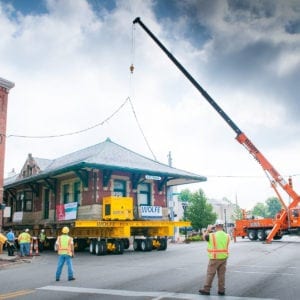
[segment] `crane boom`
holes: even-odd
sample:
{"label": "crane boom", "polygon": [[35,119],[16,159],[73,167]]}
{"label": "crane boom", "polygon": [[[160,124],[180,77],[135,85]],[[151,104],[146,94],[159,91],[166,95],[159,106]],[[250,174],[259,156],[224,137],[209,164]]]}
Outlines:
{"label": "crane boom", "polygon": [[[223,110],[215,101],[206,91],[191,75],[182,65],[168,50],[156,37],[146,26],[138,16],[133,22],[133,24],[139,24],[169,58],[185,76],[224,120],[233,130],[237,134],[236,139],[239,143],[243,145],[254,158],[261,166],[272,183],[271,177],[278,184],[282,187],[282,188],[289,196],[292,200],[289,206],[287,207],[284,202],[280,199],[284,208],[283,212],[281,214],[280,218],[277,219],[273,228],[265,241],[270,242],[279,230],[282,223],[287,217],[287,209],[289,209],[297,206],[300,200],[299,196],[272,165],[266,158],[254,145],[251,141],[240,129]],[[271,187],[275,187],[273,183]],[[276,187],[275,192],[277,193]]]}

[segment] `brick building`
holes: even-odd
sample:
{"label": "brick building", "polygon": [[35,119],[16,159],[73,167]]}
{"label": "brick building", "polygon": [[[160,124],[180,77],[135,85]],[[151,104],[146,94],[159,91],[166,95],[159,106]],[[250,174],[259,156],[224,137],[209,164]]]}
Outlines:
{"label": "brick building", "polygon": [[58,208],[65,204],[77,203],[76,219],[101,219],[103,198],[109,196],[117,196],[132,197],[134,201],[134,213],[135,219],[141,219],[140,206],[155,206],[162,207],[162,218],[167,220],[169,212],[167,197],[167,191],[169,187],[185,184],[206,181],[204,176],[177,169],[150,159],[136,153],[113,142],[108,138],[104,142],[88,147],[53,160],[37,158],[29,154],[20,172],[4,180],[4,201],[6,205],[6,213],[3,222],[4,228],[12,227],[16,229],[22,229],[26,227],[33,229],[45,228],[54,229],[72,221],[61,220],[58,214]]}

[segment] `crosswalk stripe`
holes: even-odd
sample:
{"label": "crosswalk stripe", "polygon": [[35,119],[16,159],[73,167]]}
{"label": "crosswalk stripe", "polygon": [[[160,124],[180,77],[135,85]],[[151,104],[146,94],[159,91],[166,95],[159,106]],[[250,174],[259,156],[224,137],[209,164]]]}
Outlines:
{"label": "crosswalk stripe", "polygon": [[[197,294],[180,293],[170,292],[166,292],[160,291],[162,292],[152,291],[137,291],[127,290],[105,289],[85,288],[81,287],[59,286],[46,286],[36,289],[39,290],[43,290],[61,292],[70,292],[80,294],[78,293],[93,294],[100,294],[120,296],[129,297],[152,297],[152,300],[158,300],[166,298],[179,299],[184,299],[188,300],[201,299],[201,295]],[[245,298],[239,297],[226,296],[221,299],[233,299],[231,300],[245,299]],[[248,299],[258,300],[261,298],[247,298]],[[273,299],[268,299],[264,298],[264,300],[275,300]],[[211,300],[215,297],[210,296]],[[220,299],[217,296],[216,299]]]}

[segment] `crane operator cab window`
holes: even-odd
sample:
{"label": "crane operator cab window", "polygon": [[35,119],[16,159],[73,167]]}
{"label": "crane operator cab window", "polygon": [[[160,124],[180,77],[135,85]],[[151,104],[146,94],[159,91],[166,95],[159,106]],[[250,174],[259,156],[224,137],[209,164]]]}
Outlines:
{"label": "crane operator cab window", "polygon": [[298,218],[300,215],[300,208],[295,208],[297,209],[293,209],[292,212],[292,216],[296,218]]}

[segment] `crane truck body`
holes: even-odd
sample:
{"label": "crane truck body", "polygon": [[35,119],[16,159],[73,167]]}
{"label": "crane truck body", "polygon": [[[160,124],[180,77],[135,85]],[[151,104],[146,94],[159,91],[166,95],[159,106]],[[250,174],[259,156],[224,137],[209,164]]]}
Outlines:
{"label": "crane truck body", "polygon": [[[139,24],[144,30],[175,65],[192,84],[202,95],[212,107],[217,112],[236,134],[236,139],[253,157],[260,165],[268,178],[272,187],[277,195],[283,209],[279,212],[274,220],[268,219],[254,222],[246,220],[237,221],[235,233],[236,231],[236,236],[250,236],[252,240],[256,239],[258,235],[268,243],[284,234],[294,232],[298,232],[300,227],[300,222],[298,218],[293,218],[293,212],[298,210],[299,203],[300,199],[298,194],[294,190],[291,184],[287,182],[260,151],[256,147],[246,135],[232,120],[199,83],[194,79],[191,75],[157,38],[141,20],[138,16],[133,22],[133,24]],[[280,186],[289,197],[292,200],[288,206],[284,202],[276,186]]]}

